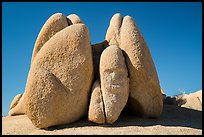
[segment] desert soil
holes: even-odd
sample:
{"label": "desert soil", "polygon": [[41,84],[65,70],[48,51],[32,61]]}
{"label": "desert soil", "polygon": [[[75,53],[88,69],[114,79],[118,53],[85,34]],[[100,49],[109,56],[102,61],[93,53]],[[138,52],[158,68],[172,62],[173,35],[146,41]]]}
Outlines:
{"label": "desert soil", "polygon": [[21,135],[35,134],[40,135],[40,134],[49,135],[49,134],[54,135],[56,134],[61,135],[82,135],[86,134],[91,135],[116,135],[114,134],[123,135],[202,135],[202,111],[195,110],[176,106],[172,105],[164,105],[164,107],[162,115],[158,119],[140,118],[134,116],[127,112],[123,112],[119,118],[114,124],[110,125],[100,125],[90,122],[85,118],[71,124],[63,125],[59,126],[55,126],[45,129],[39,129],[33,126],[33,125],[26,115],[8,116],[2,117],[2,134],[5,135],[12,134],[12,135],[16,134]]}

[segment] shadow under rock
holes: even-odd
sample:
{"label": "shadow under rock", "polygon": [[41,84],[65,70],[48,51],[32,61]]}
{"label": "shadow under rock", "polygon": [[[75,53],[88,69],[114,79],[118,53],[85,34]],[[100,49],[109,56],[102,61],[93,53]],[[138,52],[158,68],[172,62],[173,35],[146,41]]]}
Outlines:
{"label": "shadow under rock", "polygon": [[87,118],[83,118],[75,122],[69,124],[59,125],[53,126],[43,129],[44,130],[51,131],[55,130],[59,130],[69,128],[85,127],[90,126],[98,126],[98,124],[88,121]]}
{"label": "shadow under rock", "polygon": [[159,125],[164,126],[176,126],[193,128],[198,129],[202,129],[202,111],[199,111],[191,109],[179,107],[175,105],[168,105],[164,104],[163,112],[159,118],[140,118],[133,115],[129,112],[125,111],[123,111],[116,122],[112,124],[103,124],[101,125],[88,121],[87,118],[84,118],[75,122],[71,124],[56,126],[54,126],[44,129],[50,131],[54,130],[58,130],[62,129],[69,128],[85,127],[92,126],[109,127],[113,128],[116,127],[137,126],[142,127]]}
{"label": "shadow under rock", "polygon": [[159,125],[164,126],[176,126],[193,128],[198,129],[202,129],[202,111],[195,110],[181,107],[179,107],[175,105],[168,105],[164,104],[163,111],[160,117],[156,118],[142,118],[136,117],[131,114],[126,112],[125,115],[123,111],[123,113],[116,122],[112,125],[109,126],[113,127],[117,127],[134,126],[138,126],[142,127]]}

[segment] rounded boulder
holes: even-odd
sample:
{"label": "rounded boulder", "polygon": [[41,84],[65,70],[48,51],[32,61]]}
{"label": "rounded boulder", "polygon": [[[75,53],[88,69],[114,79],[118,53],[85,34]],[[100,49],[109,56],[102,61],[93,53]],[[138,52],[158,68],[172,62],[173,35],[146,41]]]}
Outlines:
{"label": "rounded boulder", "polygon": [[26,113],[28,117],[36,127],[40,128],[44,128],[52,126],[57,125],[65,124],[73,122],[81,118],[88,112],[89,92],[91,88],[93,77],[93,66],[92,51],[90,43],[90,38],[88,28],[83,24],[74,24],[63,29],[50,38],[43,46],[38,52],[32,64],[28,75],[25,92],[26,106]]}

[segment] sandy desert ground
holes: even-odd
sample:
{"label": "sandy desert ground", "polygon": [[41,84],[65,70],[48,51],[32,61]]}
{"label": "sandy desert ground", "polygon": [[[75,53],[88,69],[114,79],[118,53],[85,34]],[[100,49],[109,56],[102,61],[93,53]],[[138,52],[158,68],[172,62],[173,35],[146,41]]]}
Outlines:
{"label": "sandy desert ground", "polygon": [[180,107],[173,105],[166,105],[165,103],[162,115],[159,118],[155,119],[139,118],[134,116],[127,112],[123,112],[119,118],[114,124],[110,125],[100,125],[90,122],[85,118],[71,124],[64,125],[51,127],[46,129],[38,129],[33,126],[31,122],[26,115],[10,116],[2,117],[2,134],[5,135],[11,134],[26,135],[34,134],[41,135],[39,134],[50,135],[81,135],[116,135],[114,134],[123,135],[202,135],[202,111],[195,110],[187,108]]}

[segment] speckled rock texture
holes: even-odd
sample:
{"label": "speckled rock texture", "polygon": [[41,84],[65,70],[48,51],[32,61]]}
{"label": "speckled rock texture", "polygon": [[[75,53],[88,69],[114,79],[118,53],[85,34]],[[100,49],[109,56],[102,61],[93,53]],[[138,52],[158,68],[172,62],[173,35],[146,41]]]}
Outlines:
{"label": "speckled rock texture", "polygon": [[24,107],[25,103],[23,94],[17,94],[14,98],[10,106],[9,116],[20,115],[26,114],[25,113],[25,107],[24,109],[25,105]]}
{"label": "speckled rock texture", "polygon": [[[88,113],[89,94],[91,87],[93,79],[93,68],[92,49],[91,49],[89,32],[85,24],[82,23],[78,24],[74,24],[67,27],[58,32],[49,39],[41,48],[37,53],[33,61],[28,75],[25,92],[26,106],[26,113],[28,117],[36,127],[40,128],[44,128],[56,125],[65,124],[73,122],[79,119],[83,116]],[[46,24],[43,26],[47,26]]]}
{"label": "speckled rock texture", "polygon": [[[71,20],[66,18],[62,13],[56,13],[49,17],[49,18],[43,26],[40,31],[37,38],[35,43],[31,60],[31,65],[33,61],[38,52],[47,41],[54,35],[61,30],[68,26],[68,24],[67,20],[70,20],[71,23]],[[18,111],[20,110],[16,108],[24,108],[23,106],[19,106],[19,105],[23,105],[25,103],[19,103],[17,107],[10,112],[8,113],[11,115],[16,115],[25,114],[25,110],[24,110]]]}
{"label": "speckled rock texture", "polygon": [[56,13],[52,15],[46,22],[41,29],[36,40],[34,47],[32,56],[31,63],[31,65],[36,55],[40,50],[45,43],[53,36],[58,32],[68,26],[68,24],[66,16],[65,16],[61,13]]}
{"label": "speckled rock texture", "polygon": [[36,40],[32,56],[32,58],[31,63],[35,57],[37,53],[46,42],[53,36],[58,32],[66,27],[74,24],[83,23],[83,22],[80,18],[80,17],[75,14],[71,14],[68,16],[67,17],[65,16],[61,13],[55,13],[49,18],[43,26]]}
{"label": "speckled rock texture", "polygon": [[122,110],[126,108],[132,111],[136,115],[144,117],[157,117],[161,115],[163,107],[163,91],[160,86],[158,76],[149,50],[141,34],[132,17],[128,16],[123,17],[118,13],[112,17],[105,38],[103,42],[91,45],[90,35],[88,29],[78,15],[72,14],[65,16],[61,13],[55,13],[45,23],[41,29],[35,43],[32,56],[31,63],[24,94],[17,95],[12,102],[10,108],[9,115],[13,115],[26,114],[36,128],[45,128],[56,125],[68,124],[76,121],[88,114],[88,120],[100,124],[112,124],[117,120]]}
{"label": "speckled rock texture", "polygon": [[20,99],[22,96],[22,94],[17,94],[14,98],[10,105],[10,109],[14,108],[18,103]]}
{"label": "speckled rock texture", "polygon": [[157,117],[161,115],[163,107],[163,102],[158,76],[149,50],[141,34],[132,17],[128,16],[122,17],[123,16],[117,12],[112,18],[106,35],[106,39],[110,45],[115,44],[119,46],[124,52],[125,56],[130,79],[130,96],[128,100],[128,108],[134,113],[139,116],[148,117]]}
{"label": "speckled rock texture", "polygon": [[88,116],[88,120],[99,124],[103,124],[105,123],[105,119],[104,104],[102,96],[101,88],[100,87],[100,82],[98,78],[94,83],[93,88],[92,86],[91,97],[89,107]]}
{"label": "speckled rock texture", "polygon": [[101,89],[104,103],[106,119],[106,123],[114,123],[118,118],[121,112],[125,106],[127,102],[129,94],[129,84],[128,71],[125,63],[125,59],[123,55],[122,51],[119,47],[115,45],[111,45],[104,50],[101,55],[99,71],[100,71]]}
{"label": "speckled rock texture", "polygon": [[93,91],[91,95],[91,100],[89,108],[89,120],[93,122],[101,124],[104,123],[112,124],[113,123],[117,120],[121,112],[125,106],[127,102],[129,94],[129,82],[128,73],[123,54],[119,47],[115,45],[111,45],[104,50],[101,55],[99,69],[100,72],[101,88],[100,87],[99,80],[96,81],[93,87]]}

